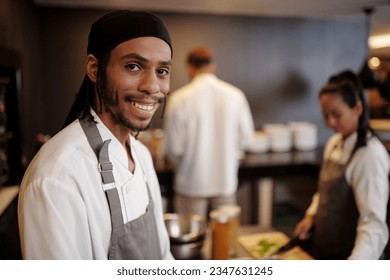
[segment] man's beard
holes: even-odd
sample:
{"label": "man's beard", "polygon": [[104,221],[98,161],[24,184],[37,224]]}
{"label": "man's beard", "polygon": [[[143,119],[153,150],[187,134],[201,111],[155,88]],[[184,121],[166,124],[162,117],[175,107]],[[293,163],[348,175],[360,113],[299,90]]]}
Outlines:
{"label": "man's beard", "polygon": [[151,121],[145,126],[137,126],[133,124],[126,120],[122,113],[113,113],[110,109],[109,112],[118,123],[128,128],[134,132],[137,132],[144,131],[151,127]]}
{"label": "man's beard", "polygon": [[[134,132],[137,132],[144,131],[151,127],[151,120],[147,125],[143,126],[138,126],[132,123],[126,119],[124,115],[120,112],[116,112],[116,113],[111,110],[111,108],[118,107],[119,103],[119,95],[117,91],[113,91],[109,90],[105,89],[107,90],[104,90],[102,95],[102,99],[104,106],[105,111],[111,114],[112,117],[120,124],[126,127]],[[126,96],[125,98],[128,103],[131,99],[131,96]]]}

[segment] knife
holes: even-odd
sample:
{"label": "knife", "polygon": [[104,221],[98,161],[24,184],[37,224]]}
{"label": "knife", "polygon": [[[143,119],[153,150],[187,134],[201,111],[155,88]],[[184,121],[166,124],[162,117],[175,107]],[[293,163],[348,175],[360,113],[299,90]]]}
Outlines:
{"label": "knife", "polygon": [[312,235],[314,231],[314,227],[311,227],[307,233],[304,238],[300,238],[299,235],[297,235],[290,239],[290,241],[286,243],[286,244],[282,246],[274,253],[271,255],[275,256],[285,252],[295,247],[300,245],[309,239]]}
{"label": "knife", "polygon": [[301,239],[297,236],[291,239],[284,245],[277,249],[276,251],[269,255],[261,258],[259,259],[266,260],[276,260],[281,259],[280,256],[283,253],[287,251],[288,251],[296,246],[297,246],[304,240],[302,239]]}
{"label": "knife", "polygon": [[303,239],[300,239],[299,236],[296,236],[291,239],[290,240],[289,242],[282,246],[276,251],[271,255],[278,255],[287,251],[295,247],[296,246],[300,245],[302,243]]}

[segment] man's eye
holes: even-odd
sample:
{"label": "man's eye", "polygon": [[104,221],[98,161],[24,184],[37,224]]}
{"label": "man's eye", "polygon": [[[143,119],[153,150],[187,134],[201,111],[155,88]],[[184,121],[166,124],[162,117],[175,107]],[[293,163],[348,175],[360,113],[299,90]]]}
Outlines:
{"label": "man's eye", "polygon": [[157,71],[159,75],[169,75],[170,73],[169,69],[163,68],[161,69],[160,69]]}
{"label": "man's eye", "polygon": [[140,67],[136,64],[130,63],[132,64],[129,64],[125,65],[126,68],[132,71],[140,70]]}

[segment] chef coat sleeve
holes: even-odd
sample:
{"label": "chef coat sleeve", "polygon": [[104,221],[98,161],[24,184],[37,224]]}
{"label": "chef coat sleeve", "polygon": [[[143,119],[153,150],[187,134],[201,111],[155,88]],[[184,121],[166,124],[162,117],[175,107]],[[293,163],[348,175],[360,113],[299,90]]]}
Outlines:
{"label": "chef coat sleeve", "polygon": [[240,138],[239,136],[240,142],[240,149],[244,150],[249,150],[253,147],[255,139],[255,131],[253,119],[251,112],[250,107],[247,100],[243,94],[243,98],[241,100],[241,108],[239,116],[239,126]]}
{"label": "chef coat sleeve", "polygon": [[21,188],[19,200],[19,222],[23,259],[92,259],[92,251],[89,233],[87,216],[82,199],[78,192],[74,189],[64,184],[56,178],[48,177],[44,178],[39,178],[31,182],[27,185]]}
{"label": "chef coat sleeve", "polygon": [[164,121],[164,134],[163,145],[165,153],[168,157],[174,164],[178,164],[179,161],[184,152],[184,148],[186,133],[185,125],[181,120],[180,113],[181,115],[180,108],[175,105],[175,99],[170,100],[167,104]]}
{"label": "chef coat sleeve", "polygon": [[389,162],[387,157],[376,150],[369,150],[365,148],[357,150],[354,160],[351,162],[346,174],[354,191],[356,203],[360,215],[357,228],[357,236],[355,241],[355,245],[349,259],[379,259],[386,245],[389,236],[386,221],[387,204],[389,193],[388,175],[389,169]]}

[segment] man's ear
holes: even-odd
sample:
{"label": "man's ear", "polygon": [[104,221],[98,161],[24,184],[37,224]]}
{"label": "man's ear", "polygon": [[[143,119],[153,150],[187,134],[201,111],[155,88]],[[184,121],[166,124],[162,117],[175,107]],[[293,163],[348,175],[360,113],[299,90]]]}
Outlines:
{"label": "man's ear", "polygon": [[97,58],[93,55],[89,54],[87,58],[86,67],[87,74],[89,78],[92,82],[96,83],[97,78],[98,62]]}

